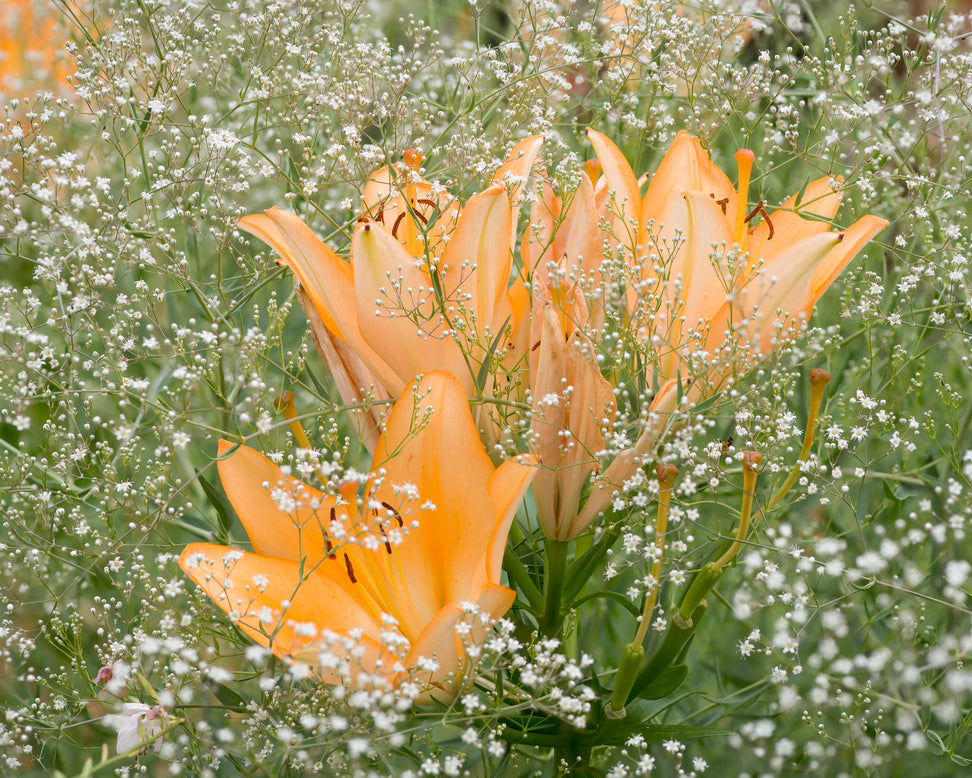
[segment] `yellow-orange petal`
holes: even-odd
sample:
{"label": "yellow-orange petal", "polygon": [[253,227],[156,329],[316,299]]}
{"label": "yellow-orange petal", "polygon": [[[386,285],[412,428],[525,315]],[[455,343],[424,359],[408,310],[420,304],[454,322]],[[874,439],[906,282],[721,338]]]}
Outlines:
{"label": "yellow-orange petal", "polygon": [[654,222],[654,230],[660,229],[665,204],[669,192],[676,186],[686,190],[700,192],[706,196],[714,195],[714,201],[725,202],[727,222],[731,225],[735,215],[736,191],[728,177],[713,163],[698,139],[683,130],[678,133],[650,180],[642,202],[640,217],[643,230],[647,230],[650,222]]}
{"label": "yellow-orange petal", "polygon": [[[419,384],[408,387],[388,418],[384,435],[377,446],[374,468],[384,467],[388,484],[410,483],[418,488],[420,499],[431,501],[437,509],[422,511],[418,518],[420,525],[398,549],[402,557],[403,574],[420,590],[430,580],[438,608],[452,601],[470,598],[471,584],[487,552],[490,540],[498,521],[487,486],[494,468],[481,442],[469,408],[465,389],[455,376],[445,372],[430,372]],[[416,423],[426,419],[419,432]]]}
{"label": "yellow-orange petal", "polygon": [[[476,614],[465,612],[462,602],[450,603],[439,612],[413,644],[404,664],[413,669],[420,659],[435,659],[439,667],[433,672],[427,673],[412,671],[411,678],[430,687],[417,701],[417,705],[434,701],[448,702],[455,698],[461,659],[464,655],[462,639],[458,636],[457,625],[462,621],[469,621],[472,627],[466,639],[473,644],[481,642],[486,632],[480,619],[480,614],[488,615],[491,622],[499,619],[509,610],[515,598],[515,592],[498,584],[488,583],[472,593],[464,602],[477,606]],[[397,680],[404,680],[404,672]]]}
{"label": "yellow-orange petal", "polygon": [[615,206],[619,218],[614,219],[616,238],[628,245],[632,246],[639,240],[641,209],[641,197],[637,179],[631,167],[618,147],[603,134],[589,128],[586,132],[598,158],[608,190],[614,192]]}
{"label": "yellow-orange petal", "polygon": [[[448,370],[465,378],[471,390],[472,378],[456,342],[447,334],[448,324],[434,310],[434,292],[428,275],[390,233],[376,222],[360,223],[353,236],[351,249],[354,272],[354,293],[357,304],[358,325],[363,339],[380,357],[394,374],[385,385],[393,396],[397,396],[416,375],[434,370]],[[421,329],[410,317],[410,312],[422,321]]]}
{"label": "yellow-orange petal", "polygon": [[[751,265],[761,258],[765,262],[771,261],[788,245],[821,232],[829,231],[842,196],[829,185],[833,178],[828,176],[815,180],[807,186],[800,201],[800,208],[796,208],[797,195],[791,196],[782,206],[771,213],[768,220],[764,216],[753,230],[750,240]],[[773,238],[769,239],[769,226],[773,226]]]}
{"label": "yellow-orange petal", "polygon": [[509,460],[501,464],[489,478],[487,486],[494,508],[497,522],[489,539],[484,568],[485,582],[499,583],[501,577],[503,557],[506,549],[509,531],[516,512],[537,472],[537,459],[531,455],[525,455],[514,460]]}
{"label": "yellow-orange petal", "polygon": [[271,246],[296,276],[327,327],[341,338],[347,340],[349,331],[356,329],[353,305],[349,305],[353,284],[350,266],[335,255],[333,251],[316,236],[298,216],[278,208],[272,208],[264,214],[247,215],[238,221],[238,226]]}
{"label": "yellow-orange petal", "polygon": [[[390,671],[394,661],[379,644],[382,626],[375,613],[362,602],[360,588],[351,583],[337,562],[326,562],[322,568],[310,572],[294,561],[237,550],[213,544],[197,543],[186,546],[178,562],[186,573],[250,638],[284,660],[298,658],[311,664],[316,663],[318,640],[326,629],[345,636],[353,630],[360,630],[363,636],[358,644],[366,650],[361,658],[347,658],[359,669],[373,673],[379,660]],[[333,684],[339,679],[333,672],[324,674],[324,680]],[[334,654],[343,650],[336,645]]]}
{"label": "yellow-orange petal", "polygon": [[391,391],[396,378],[390,367],[364,340],[359,328],[351,266],[336,256],[298,216],[278,208],[271,208],[263,215],[251,215],[242,218],[238,223],[241,228],[261,239],[277,251],[294,274],[326,327],[337,336],[348,343],[384,386]]}
{"label": "yellow-orange petal", "polygon": [[[537,158],[540,149],[545,139],[543,135],[535,135],[523,139],[516,144],[507,156],[504,162],[494,175],[493,182],[506,186],[507,174],[519,179],[526,179],[532,170]],[[524,184],[520,181],[514,184],[509,191],[510,201],[512,205],[511,218],[511,229],[510,246],[515,245],[515,233],[520,207],[519,199]]]}
{"label": "yellow-orange petal", "polygon": [[885,219],[867,214],[844,231],[842,240],[813,271],[810,291],[811,305],[815,304],[837,277],[865,246],[873,238],[887,227],[889,222]]}
{"label": "yellow-orange petal", "polygon": [[329,519],[329,511],[334,501],[315,489],[283,474],[279,468],[258,452],[246,446],[239,446],[222,439],[219,444],[217,466],[224,489],[245,530],[256,553],[296,561],[304,560],[309,569],[327,555],[324,529]]}
{"label": "yellow-orange petal", "polygon": [[469,319],[475,318],[477,331],[481,334],[493,323],[496,308],[509,280],[512,258],[512,243],[506,239],[511,231],[511,210],[504,186],[497,184],[470,198],[460,215],[455,229],[444,251],[440,264],[440,274],[448,299],[462,298]]}

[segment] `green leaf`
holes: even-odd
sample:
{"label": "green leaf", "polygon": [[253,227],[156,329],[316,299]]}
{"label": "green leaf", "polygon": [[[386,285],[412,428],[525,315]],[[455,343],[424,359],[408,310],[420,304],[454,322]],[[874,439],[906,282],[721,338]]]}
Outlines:
{"label": "green leaf", "polygon": [[622,720],[604,720],[595,732],[586,734],[576,740],[583,745],[624,745],[633,735],[641,735],[649,743],[671,739],[675,739],[683,742],[707,737],[726,736],[734,734],[730,731],[706,727],[686,725],[646,724],[646,718],[640,715],[644,710],[637,702],[626,706],[627,715]]}
{"label": "green leaf", "polygon": [[247,707],[247,701],[238,693],[229,687],[223,684],[213,684],[213,694],[223,705],[236,710],[245,710]]}
{"label": "green leaf", "polygon": [[642,690],[637,696],[646,700],[655,700],[667,697],[675,692],[684,681],[687,676],[689,668],[687,664],[672,665],[664,670]]}
{"label": "green leaf", "polygon": [[233,522],[233,518],[235,514],[226,496],[222,490],[200,473],[197,473],[198,480],[217,515],[222,532],[228,540],[229,532]]}

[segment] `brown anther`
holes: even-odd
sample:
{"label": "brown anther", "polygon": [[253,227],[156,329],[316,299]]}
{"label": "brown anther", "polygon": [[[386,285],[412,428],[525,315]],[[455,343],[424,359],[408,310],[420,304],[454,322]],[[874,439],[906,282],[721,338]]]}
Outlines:
{"label": "brown anther", "polygon": [[406,215],[403,211],[397,218],[392,229],[392,233],[393,237],[397,238],[397,231],[403,219],[404,219]]}
{"label": "brown anther", "polygon": [[768,228],[768,233],[767,240],[771,240],[774,235],[774,228],[769,216],[763,208],[762,213],[765,222]]}
{"label": "brown anther", "polygon": [[764,201],[760,200],[750,213],[745,217],[744,221],[748,223],[751,220],[758,214],[762,215],[764,220],[767,225],[769,232],[766,240],[772,240],[774,233],[774,229],[768,214],[765,209],[764,205]]}
{"label": "brown anther", "polygon": [[417,218],[421,220],[424,225],[428,225],[428,219],[419,212],[415,210],[414,214]]}
{"label": "brown anther", "polygon": [[538,340],[531,348],[531,352],[535,351],[539,348],[541,344],[541,340]]}
{"label": "brown anther", "polygon": [[418,170],[419,167],[424,159],[424,155],[418,150],[413,148],[405,149],[402,155],[402,158],[406,165],[412,170]]}
{"label": "brown anther", "polygon": [[420,198],[418,201],[419,204],[427,205],[433,208],[437,207],[437,203],[433,200],[429,198]]}
{"label": "brown anther", "polygon": [[826,370],[818,368],[814,368],[809,371],[809,378],[812,385],[828,383],[831,379],[831,375]]}
{"label": "brown anther", "polygon": [[752,471],[756,471],[757,468],[763,457],[761,453],[753,451],[747,451],[743,453],[742,462],[744,470]]}
{"label": "brown anther", "polygon": [[670,487],[671,485],[679,474],[679,470],[674,464],[664,463],[657,466],[655,470],[657,478],[663,486]]}
{"label": "brown anther", "polygon": [[[328,535],[325,533],[324,537],[325,541],[326,550],[328,553],[328,558],[332,560],[336,560],[336,556],[333,552],[333,545]],[[336,520],[336,512],[334,507],[330,507],[330,522],[333,524]]]}
{"label": "brown anther", "polygon": [[353,583],[357,583],[352,564],[346,552],[343,555],[345,560],[347,573],[352,584]]}
{"label": "brown anther", "polygon": [[382,500],[381,505],[389,511],[397,521],[399,525],[399,527],[403,527],[404,525],[403,519],[396,509],[388,503]]}
{"label": "brown anther", "polygon": [[356,223],[359,224],[365,224],[366,228],[370,221],[368,217],[364,215],[362,215],[357,218]]}
{"label": "brown anther", "polygon": [[384,225],[384,204],[379,209],[375,218],[375,222],[376,221]]}
{"label": "brown anther", "polygon": [[390,556],[393,553],[391,545],[389,541],[386,536],[384,543],[387,552]]}
{"label": "brown anther", "polygon": [[730,201],[730,198],[721,198],[723,199],[716,200],[716,204],[720,206],[724,215],[727,213],[727,207]]}
{"label": "brown anther", "polygon": [[763,202],[764,201],[760,200],[750,213],[744,218],[744,222],[748,223],[751,220],[758,214],[763,211]]}

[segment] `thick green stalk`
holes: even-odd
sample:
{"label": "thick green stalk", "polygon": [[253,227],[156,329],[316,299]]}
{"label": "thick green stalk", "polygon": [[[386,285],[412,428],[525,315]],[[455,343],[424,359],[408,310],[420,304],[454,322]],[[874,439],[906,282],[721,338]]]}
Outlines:
{"label": "thick green stalk", "polygon": [[546,551],[546,563],[544,571],[544,601],[543,632],[549,636],[555,635],[560,625],[560,617],[568,548],[568,542],[548,540]]}

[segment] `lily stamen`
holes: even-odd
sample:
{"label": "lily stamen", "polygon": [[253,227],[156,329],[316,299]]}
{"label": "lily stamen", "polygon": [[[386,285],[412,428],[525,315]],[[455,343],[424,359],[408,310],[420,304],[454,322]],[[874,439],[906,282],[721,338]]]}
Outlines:
{"label": "lily stamen", "polygon": [[381,505],[389,511],[397,521],[400,528],[404,527],[404,523],[402,518],[398,511],[392,506],[388,502],[382,501]]}
{"label": "lily stamen", "polygon": [[768,241],[772,239],[774,234],[774,229],[768,214],[765,209],[764,205],[764,201],[760,200],[754,208],[745,218],[745,222],[747,223],[754,218],[757,214],[761,214],[768,228],[768,235],[766,239]]}
{"label": "lily stamen", "polygon": [[294,403],[294,396],[293,392],[285,391],[278,396],[274,401],[274,407],[281,412],[283,416],[287,419],[291,430],[300,447],[306,449],[312,449],[311,444],[304,431],[297,415]]}
{"label": "lily stamen", "polygon": [[353,566],[346,552],[343,555],[346,565],[347,574],[352,584],[356,584],[357,582],[356,575],[355,577]]}
{"label": "lily stamen", "polygon": [[748,149],[741,149],[734,155],[739,169],[735,223],[733,232],[736,243],[742,245],[744,232],[744,216],[748,200],[748,192],[752,170],[755,159],[754,153]]}
{"label": "lily stamen", "polygon": [[743,455],[743,495],[740,513],[740,522],[734,542],[726,551],[711,567],[713,573],[718,573],[724,565],[731,561],[738,552],[749,531],[751,520],[753,501],[758,473],[758,467],[763,455],[754,451],[746,451]]}
{"label": "lily stamen", "polygon": [[815,368],[810,371],[811,394],[803,445],[797,461],[780,490],[771,500],[767,510],[772,510],[789,491],[797,481],[802,471],[800,466],[809,456],[814,438],[816,423],[827,383],[831,380],[830,374],[823,369]]}

